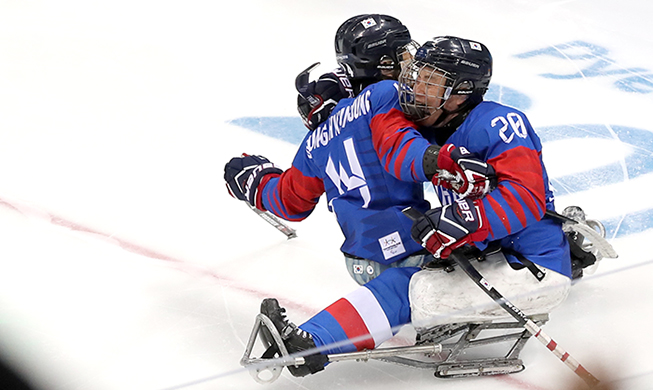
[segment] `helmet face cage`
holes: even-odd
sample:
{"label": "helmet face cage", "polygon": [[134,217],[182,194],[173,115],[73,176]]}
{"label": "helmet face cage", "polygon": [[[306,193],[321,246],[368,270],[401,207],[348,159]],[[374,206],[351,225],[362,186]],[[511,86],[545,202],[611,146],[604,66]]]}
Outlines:
{"label": "helmet face cage", "polygon": [[411,119],[415,121],[426,119],[437,110],[441,109],[451,94],[453,84],[455,79],[451,73],[427,63],[417,60],[413,60],[403,68],[399,78],[399,101],[403,112]]}
{"label": "helmet face cage", "polygon": [[383,78],[397,80],[402,70],[410,63],[420,45],[412,39],[410,42],[397,48],[394,58],[387,55],[385,55],[380,59],[378,67],[381,71]]}
{"label": "helmet face cage", "polygon": [[402,69],[407,66],[414,57],[416,53],[420,46],[416,41],[412,40],[407,44],[402,46],[397,49],[397,58],[400,65]]}

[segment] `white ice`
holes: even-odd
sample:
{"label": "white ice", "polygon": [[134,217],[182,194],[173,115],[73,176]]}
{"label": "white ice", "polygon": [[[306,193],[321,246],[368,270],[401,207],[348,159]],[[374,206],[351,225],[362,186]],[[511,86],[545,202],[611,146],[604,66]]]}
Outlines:
{"label": "white ice", "polygon": [[[298,146],[227,123],[239,117],[296,116],[294,80],[298,72],[317,60],[323,63],[316,73],[334,68],[333,37],[338,25],[355,14],[375,12],[398,16],[420,43],[435,35],[457,35],[481,41],[492,50],[495,67],[493,82],[528,95],[533,103],[526,111],[534,127],[573,124],[622,125],[653,132],[650,120],[653,92],[626,92],[614,86],[623,76],[638,76],[653,83],[653,33],[649,25],[653,3],[642,1],[447,0],[275,1],[152,1],[145,0],[81,1],[0,1],[0,353],[42,389],[262,389],[238,363],[263,297],[275,296],[287,307],[291,319],[299,323],[356,287],[346,272],[340,252],[341,235],[323,200],[309,220],[295,224],[299,237],[289,241],[226,192],[222,179],[224,163],[243,152],[262,154],[287,168]],[[575,285],[563,306],[553,313],[544,330],[599,378],[625,389],[648,389],[653,378],[650,323],[653,318],[650,244],[652,229],[610,239],[621,258],[604,260],[597,272]],[[286,373],[268,389],[488,389],[558,389],[581,382],[541,344],[530,340],[522,354],[527,370],[510,376],[440,380],[430,372],[379,362],[334,363],[318,375],[297,379]],[[558,198],[558,208],[578,203],[594,218],[617,219],[652,208],[653,172]],[[615,163],[624,165],[633,148],[620,142],[553,141],[545,145],[545,157],[553,178]],[[519,59],[514,55],[573,41],[589,42],[610,50],[607,56],[578,60],[542,57]],[[573,74],[602,59],[610,63],[599,76],[587,74],[577,79],[546,79],[541,73]]]}

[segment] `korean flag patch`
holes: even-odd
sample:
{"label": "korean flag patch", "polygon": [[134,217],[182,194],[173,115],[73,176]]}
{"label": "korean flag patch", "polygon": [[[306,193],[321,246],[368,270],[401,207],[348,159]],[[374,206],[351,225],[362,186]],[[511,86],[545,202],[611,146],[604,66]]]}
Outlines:
{"label": "korean flag patch", "polygon": [[482,48],[481,44],[474,42],[469,41],[471,42],[469,42],[471,49],[479,51],[482,51]]}
{"label": "korean flag patch", "polygon": [[360,23],[367,29],[373,27],[377,25],[374,19],[373,18],[369,18],[364,20]]}

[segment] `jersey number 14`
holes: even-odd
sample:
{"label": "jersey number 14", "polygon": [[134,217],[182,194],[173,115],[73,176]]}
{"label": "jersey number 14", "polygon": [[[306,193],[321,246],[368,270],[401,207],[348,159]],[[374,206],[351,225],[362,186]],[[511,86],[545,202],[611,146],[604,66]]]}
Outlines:
{"label": "jersey number 14", "polygon": [[[363,203],[363,208],[367,208],[371,199],[370,192],[357,155],[354,148],[354,143],[352,138],[348,138],[343,143],[346,156],[346,161],[338,161],[334,162],[330,154],[326,168],[326,173],[334,184],[338,190],[340,195],[355,190],[359,190]],[[350,177],[348,171],[352,173]]]}

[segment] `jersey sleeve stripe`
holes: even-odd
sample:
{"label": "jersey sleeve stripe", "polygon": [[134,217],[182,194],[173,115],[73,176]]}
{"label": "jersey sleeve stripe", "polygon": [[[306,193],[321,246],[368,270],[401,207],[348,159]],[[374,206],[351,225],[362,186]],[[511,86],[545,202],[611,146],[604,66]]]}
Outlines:
{"label": "jersey sleeve stripe", "polygon": [[[525,146],[519,146],[506,150],[496,157],[488,160],[497,172],[499,183],[496,189],[489,194],[483,201],[487,210],[494,211],[488,215],[488,222],[493,228],[493,239],[499,239],[518,231],[535,221],[541,219],[545,206],[545,185],[543,177],[543,171],[538,152]],[[500,225],[504,229],[499,229]],[[495,214],[496,218],[491,216]]]}
{"label": "jersey sleeve stripe", "polygon": [[508,218],[511,232],[516,232],[524,228],[529,221],[529,216],[532,223],[537,219],[529,212],[527,214],[526,211],[520,197],[519,197],[514,193],[512,183],[506,183],[501,186],[499,191],[496,191],[492,194],[500,205],[501,205]]}
{"label": "jersey sleeve stripe", "polygon": [[505,151],[498,156],[487,161],[494,167],[500,181],[510,181],[519,185],[526,189],[530,194],[525,197],[526,203],[533,214],[537,214],[534,210],[544,210],[546,202],[545,195],[545,186],[542,167],[538,152],[525,146],[518,146]]}
{"label": "jersey sleeve stripe", "polygon": [[291,167],[278,177],[267,179],[261,183],[265,186],[262,192],[261,199],[262,205],[265,209],[282,218],[291,221],[297,221],[305,219],[313,210],[324,190],[324,184],[320,178],[306,176],[300,171],[294,167]]}
{"label": "jersey sleeve stripe", "polygon": [[503,209],[493,196],[489,195],[482,200],[485,210],[488,223],[491,229],[490,233],[493,238],[507,236],[511,231],[508,219]]}
{"label": "jersey sleeve stripe", "polygon": [[371,123],[373,145],[386,171],[402,181],[427,181],[426,177],[416,164],[422,162],[424,151],[431,144],[416,131],[414,123],[406,119],[403,112],[393,107],[387,113],[379,114],[372,118]]}
{"label": "jersey sleeve stripe", "polygon": [[411,169],[411,174],[413,181],[421,181],[417,170],[415,164],[415,160],[413,160],[410,167]]}
{"label": "jersey sleeve stripe", "polygon": [[[533,198],[531,194],[523,187],[517,184],[509,183],[509,186],[513,192],[514,196],[519,200],[523,211],[528,210],[529,213],[524,215],[530,215],[536,220],[540,220],[544,212],[540,208],[538,204]],[[533,220],[528,221],[533,223]]]}
{"label": "jersey sleeve stripe", "polygon": [[[515,231],[525,227],[527,222],[527,217],[523,205],[519,202],[520,196],[514,191],[514,187],[509,182],[504,184],[500,187],[499,191],[507,205],[507,208],[503,208],[505,209],[507,214],[509,213],[515,216],[516,221],[512,222],[514,218],[509,218],[509,221],[511,221],[511,225]],[[516,222],[519,223],[518,227]]]}
{"label": "jersey sleeve stripe", "polygon": [[399,152],[394,159],[394,176],[402,180],[402,176],[407,176],[402,174],[402,169],[403,163],[407,155],[409,149],[414,140],[415,139],[411,139],[406,142],[402,147]]}

